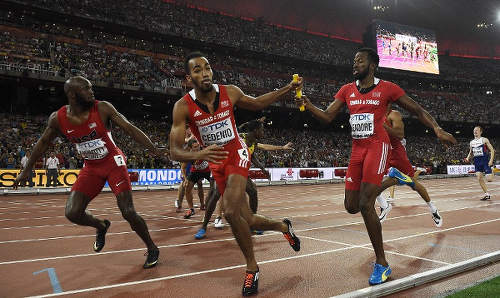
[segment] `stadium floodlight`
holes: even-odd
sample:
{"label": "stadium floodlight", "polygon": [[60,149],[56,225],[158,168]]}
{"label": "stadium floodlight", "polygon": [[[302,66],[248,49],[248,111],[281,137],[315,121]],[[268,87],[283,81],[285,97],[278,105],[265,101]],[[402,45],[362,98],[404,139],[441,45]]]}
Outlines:
{"label": "stadium floodlight", "polygon": [[498,10],[497,13],[497,22],[499,22],[500,24],[500,10]]}

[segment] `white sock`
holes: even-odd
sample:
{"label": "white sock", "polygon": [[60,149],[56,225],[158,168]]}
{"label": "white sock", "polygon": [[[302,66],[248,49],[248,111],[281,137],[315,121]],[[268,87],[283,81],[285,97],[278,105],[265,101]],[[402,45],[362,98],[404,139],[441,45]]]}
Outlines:
{"label": "white sock", "polygon": [[387,203],[386,199],[379,195],[376,199],[382,209],[383,207],[384,209],[388,207],[388,203]]}
{"label": "white sock", "polygon": [[486,192],[485,195],[486,196],[490,196],[490,194]]}
{"label": "white sock", "polygon": [[437,210],[437,209],[432,202],[431,200],[431,202],[427,202],[428,207],[429,206],[431,213],[435,213]]}

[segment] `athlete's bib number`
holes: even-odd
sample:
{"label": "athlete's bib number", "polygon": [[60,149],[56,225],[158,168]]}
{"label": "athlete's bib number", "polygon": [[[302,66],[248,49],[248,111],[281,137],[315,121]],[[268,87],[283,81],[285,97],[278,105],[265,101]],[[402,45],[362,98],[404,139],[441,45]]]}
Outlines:
{"label": "athlete's bib number", "polygon": [[358,114],[354,114],[350,116],[351,132],[353,139],[359,139],[368,138],[374,134],[374,114],[370,113],[362,113]]}
{"label": "athlete's bib number", "polygon": [[475,147],[471,148],[473,149],[473,155],[476,156],[483,156],[483,147],[481,146],[479,147]]}
{"label": "athlete's bib number", "polygon": [[124,166],[126,165],[124,157],[121,155],[115,155],[114,157],[115,163],[116,161],[117,166]]}
{"label": "athlete's bib number", "polygon": [[245,160],[247,161],[249,160],[249,156],[248,151],[247,149],[238,149],[238,153],[240,157],[241,160]]}

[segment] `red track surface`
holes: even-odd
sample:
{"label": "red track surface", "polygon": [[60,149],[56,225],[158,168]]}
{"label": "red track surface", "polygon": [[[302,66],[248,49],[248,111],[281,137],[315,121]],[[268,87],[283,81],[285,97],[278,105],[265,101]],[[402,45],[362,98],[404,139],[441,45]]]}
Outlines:
{"label": "red track surface", "polygon": [[[74,296],[87,297],[236,297],[240,296],[244,273],[244,259],[227,227],[222,231],[209,227],[206,240],[198,241],[193,238],[203,214],[199,212],[188,221],[174,211],[173,203],[176,193],[172,191],[134,192],[135,207],[147,221],[152,237],[160,248],[160,263],[155,269],[143,270],[145,246],[121,217],[112,194],[102,194],[88,206],[93,213],[112,222],[105,247],[101,253],[94,253],[91,248],[96,234],[93,229],[74,225],[64,218],[65,195],[16,196],[1,197],[0,205],[0,297],[14,297],[53,294],[48,272],[34,273],[47,268],[53,268],[63,292],[78,291]],[[367,287],[374,254],[360,214],[351,215],[343,210],[343,184],[259,187],[259,213],[274,218],[290,217],[302,243],[302,251],[295,253],[280,233],[268,232],[261,236],[254,236],[255,252],[261,268],[259,295],[263,297],[328,297]],[[488,183],[492,196],[492,201],[479,201],[481,191],[475,178],[464,178],[423,181],[445,221],[441,228],[434,227],[427,205],[408,187],[397,188],[395,206],[383,226],[386,254],[393,271],[392,280],[457,262],[498,250],[500,241],[500,180]],[[499,263],[401,293],[395,296],[430,296],[469,285],[478,280],[499,275],[500,267]]]}

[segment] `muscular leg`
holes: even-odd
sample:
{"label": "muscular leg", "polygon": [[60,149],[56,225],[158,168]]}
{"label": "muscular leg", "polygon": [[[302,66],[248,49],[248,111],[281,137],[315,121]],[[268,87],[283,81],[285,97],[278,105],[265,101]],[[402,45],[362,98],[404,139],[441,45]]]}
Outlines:
{"label": "muscular leg", "polygon": [[65,211],[65,215],[67,219],[76,224],[84,226],[91,226],[99,230],[103,230],[106,226],[103,220],[100,220],[95,217],[88,211],[86,209],[91,199],[88,196],[81,192],[76,191],[72,191],[66,203]]}
{"label": "muscular leg", "polygon": [[224,211],[226,220],[230,223],[235,238],[246,259],[247,265],[247,270],[255,272],[258,268],[254,255],[253,248],[253,244],[251,240],[250,227],[262,230],[272,230],[284,232],[288,232],[288,226],[284,223],[268,219],[262,216],[256,215],[251,213],[245,198],[246,178],[240,175],[232,174],[228,177],[226,188],[223,197]]}
{"label": "muscular leg", "polygon": [[193,209],[193,193],[192,193],[194,186],[194,182],[188,180],[187,183],[185,191],[186,200],[188,204],[188,208]]}
{"label": "muscular leg", "polygon": [[418,180],[417,175],[416,174],[413,178],[413,180],[415,184],[414,190],[419,193],[419,194],[425,202],[429,203],[431,200],[428,193],[426,189]]}
{"label": "muscular leg", "polygon": [[198,195],[200,202],[200,209],[203,210],[205,209],[205,201],[203,187],[203,179],[199,179],[201,180],[197,181],[197,189]]}
{"label": "muscular leg", "polygon": [[232,174],[228,178],[226,187],[223,196],[223,201],[225,213],[225,217],[231,226],[232,232],[246,260],[247,266],[247,270],[254,272],[258,270],[258,266],[254,256],[253,245],[251,238],[250,229],[248,223],[241,215],[242,206],[245,202],[245,198],[246,178],[240,175]]}
{"label": "muscular leg", "polygon": [[187,180],[183,180],[180,184],[178,190],[178,199],[177,197],[178,203],[178,209],[182,209],[182,204],[185,193],[185,181]]}
{"label": "muscular leg", "polygon": [[375,200],[377,196],[380,192],[381,187],[374,184],[362,182],[359,194],[359,208],[363,217],[371,242],[375,252],[376,258],[376,263],[377,263],[385,267],[388,266],[385,256],[383,245],[382,232],[380,221],[374,207]]}
{"label": "muscular leg", "polygon": [[491,174],[487,174],[486,177],[486,178],[488,182],[492,182],[493,181],[493,177],[494,175],[492,172]]}
{"label": "muscular leg", "polygon": [[481,172],[476,172],[476,175],[478,178],[479,183],[481,187],[485,194],[486,193],[488,192],[487,189],[486,185],[483,178],[483,173]]}
{"label": "muscular leg", "polygon": [[149,233],[148,228],[145,222],[141,216],[136,212],[133,204],[132,195],[131,191],[123,191],[116,196],[118,206],[121,212],[124,219],[128,221],[132,229],[136,232],[146,245],[149,250],[153,250],[157,249],[157,247],[152,240]]}
{"label": "muscular leg", "polygon": [[218,202],[221,196],[216,187],[211,187],[208,196],[205,214],[204,213],[204,218],[202,228],[206,230],[211,217],[213,214],[217,206],[217,202]]}
{"label": "muscular leg", "polygon": [[252,179],[248,178],[247,180],[246,189],[246,193],[248,194],[249,200],[249,205],[251,210],[254,214],[257,213],[258,205],[258,200],[257,187],[255,183]]}
{"label": "muscular leg", "polygon": [[347,190],[346,188],[345,192],[345,196],[344,205],[347,212],[351,214],[355,214],[359,212],[360,211],[359,206],[359,190]]}

